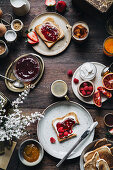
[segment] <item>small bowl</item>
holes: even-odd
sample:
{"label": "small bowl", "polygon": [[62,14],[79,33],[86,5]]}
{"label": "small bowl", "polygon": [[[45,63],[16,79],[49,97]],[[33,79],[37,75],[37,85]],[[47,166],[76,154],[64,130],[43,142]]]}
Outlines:
{"label": "small bowl", "polygon": [[[33,139],[30,139],[26,140],[23,142],[21,144],[18,151],[18,155],[20,160],[24,165],[29,166],[34,166],[40,163],[44,155],[44,151],[42,145],[37,141]],[[35,146],[37,146],[39,148],[40,152],[39,157],[36,161],[32,162],[29,162],[24,159],[23,154],[24,148],[27,147],[25,146],[30,144],[35,144]]]}
{"label": "small bowl", "polygon": [[[113,113],[109,113],[105,115],[104,118],[104,124],[108,127],[113,127]],[[111,122],[111,123],[110,124],[110,122]]]}
{"label": "small bowl", "polygon": [[0,54],[0,58],[1,58],[5,57],[8,53],[8,48],[6,44],[3,40],[0,40],[0,44],[3,44],[5,48],[5,51],[4,52]]}
{"label": "small bowl", "polygon": [[[23,22],[21,20],[17,19],[16,19],[11,22],[11,26],[12,30],[14,30],[16,32],[20,32],[23,28]],[[14,26],[15,23],[19,23],[20,24],[20,28],[19,29],[15,29]]]}
{"label": "small bowl", "polygon": [[[72,38],[77,41],[80,42],[81,42],[87,39],[87,38],[89,34],[89,29],[88,25],[84,22],[83,21],[79,21],[75,23],[72,28]],[[77,25],[80,25],[84,27],[85,29],[86,27],[87,32],[86,36],[85,36],[81,38],[79,38],[74,35],[74,31],[75,27],[79,26]]]}
{"label": "small bowl", "polygon": [[16,32],[12,30],[8,30],[5,34],[4,36],[6,41],[8,42],[6,43],[12,43],[16,41],[17,37],[17,36]]}
{"label": "small bowl", "polygon": [[[78,86],[78,88],[77,89],[79,94],[83,97],[87,98],[93,95],[94,91],[94,84],[90,81],[82,81]],[[84,96],[81,92],[80,89],[81,88],[83,87],[83,83],[88,83],[89,86],[90,84],[93,88],[93,92],[92,90],[91,94],[87,95]]]}

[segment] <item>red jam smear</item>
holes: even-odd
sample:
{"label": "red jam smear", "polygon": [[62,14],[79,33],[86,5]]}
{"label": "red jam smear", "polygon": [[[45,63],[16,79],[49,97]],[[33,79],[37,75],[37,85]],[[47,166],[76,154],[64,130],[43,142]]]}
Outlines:
{"label": "red jam smear", "polygon": [[21,58],[17,61],[16,68],[16,73],[18,76],[19,77],[25,80],[30,79],[31,79],[37,75],[38,75],[39,71],[39,65],[37,61],[35,61],[35,60],[32,56],[28,55],[30,56],[26,56]]}
{"label": "red jam smear", "polygon": [[59,33],[57,28],[51,25],[51,23],[47,22],[46,23],[42,25],[41,30],[42,33],[47,40],[50,41],[54,42],[58,39]]}
{"label": "red jam smear", "polygon": [[[70,134],[73,132],[72,129],[73,125],[75,125],[75,120],[72,118],[68,118],[62,122],[58,122],[56,125],[58,133],[59,133],[59,137],[62,138],[68,136],[66,135],[67,133]],[[66,133],[65,134],[65,132],[66,132]]]}

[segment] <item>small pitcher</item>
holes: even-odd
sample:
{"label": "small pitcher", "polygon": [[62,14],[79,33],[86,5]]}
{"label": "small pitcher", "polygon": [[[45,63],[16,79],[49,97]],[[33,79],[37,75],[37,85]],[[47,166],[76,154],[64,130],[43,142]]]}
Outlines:
{"label": "small pitcher", "polygon": [[28,0],[10,0],[10,2],[13,8],[13,10],[15,14],[15,15],[19,16],[23,16],[27,14],[29,12],[30,8],[30,2],[29,4]]}

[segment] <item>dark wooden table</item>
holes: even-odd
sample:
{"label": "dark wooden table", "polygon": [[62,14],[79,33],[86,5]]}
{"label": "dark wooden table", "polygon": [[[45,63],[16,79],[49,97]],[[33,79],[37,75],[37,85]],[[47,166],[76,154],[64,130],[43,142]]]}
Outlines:
{"label": "dark wooden table", "polygon": [[[101,14],[96,10],[82,1],[78,1],[74,2],[66,0],[68,8],[68,11],[64,15],[68,20],[71,25],[80,20],[85,21],[89,25],[90,33],[88,40],[83,44],[77,44],[72,40],[68,48],[62,53],[56,56],[52,57],[41,56],[43,57],[45,64],[45,71],[43,77],[34,90],[30,93],[28,97],[25,101],[21,106],[24,113],[29,114],[34,111],[38,111],[42,112],[47,106],[59,100],[53,97],[50,91],[50,86],[53,81],[57,79],[61,79],[65,81],[68,85],[69,89],[68,94],[71,100],[79,103],[88,109],[92,116],[94,120],[98,120],[99,124],[95,132],[95,139],[106,137],[107,130],[104,124],[103,119],[104,115],[109,112],[113,112],[113,98],[109,100],[103,104],[102,108],[98,109],[97,107],[83,103],[79,100],[76,97],[73,93],[71,86],[71,79],[67,75],[67,70],[71,69],[74,71],[83,63],[87,61],[99,62],[108,66],[113,60],[112,58],[109,58],[104,55],[102,49],[104,39],[109,35],[107,32],[105,27],[107,18],[112,14],[112,9],[105,14]],[[35,167],[31,168],[24,166],[19,160],[17,152],[19,146],[21,142],[28,138],[32,138],[37,139],[37,125],[36,123],[27,128],[31,131],[31,136],[27,136],[23,137],[19,140],[16,148],[13,154],[7,169],[8,170],[52,170],[58,169],[55,166],[59,160],[54,158],[45,152],[44,158],[40,164]],[[30,46],[25,43],[25,34],[23,34],[23,37],[19,38],[14,47],[10,48],[8,56],[4,59],[0,59],[0,73],[5,74],[5,72],[10,63],[16,59],[20,55],[31,52],[36,52]],[[31,9],[28,15],[24,17],[19,17],[23,22],[25,26],[24,30],[26,30],[34,17],[42,13],[46,12],[46,8],[44,2],[40,0],[29,0],[31,5]],[[60,169],[69,170],[79,170],[79,158],[74,159],[66,161],[65,162]],[[6,87],[4,81],[0,78],[0,91],[4,93],[10,100],[14,100],[19,94],[9,91]],[[13,18],[18,18],[13,13],[9,0],[0,0],[0,6],[4,13],[10,13],[15,17]],[[113,140],[113,138],[110,139]]]}

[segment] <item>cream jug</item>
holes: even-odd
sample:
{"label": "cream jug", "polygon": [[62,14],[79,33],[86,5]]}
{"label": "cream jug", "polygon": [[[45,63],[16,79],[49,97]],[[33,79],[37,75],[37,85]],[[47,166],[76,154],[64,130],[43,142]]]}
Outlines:
{"label": "cream jug", "polygon": [[10,0],[10,2],[13,8],[13,10],[15,14],[15,15],[19,16],[23,16],[27,14],[29,12],[30,8],[30,2],[29,4],[28,0]]}

